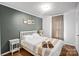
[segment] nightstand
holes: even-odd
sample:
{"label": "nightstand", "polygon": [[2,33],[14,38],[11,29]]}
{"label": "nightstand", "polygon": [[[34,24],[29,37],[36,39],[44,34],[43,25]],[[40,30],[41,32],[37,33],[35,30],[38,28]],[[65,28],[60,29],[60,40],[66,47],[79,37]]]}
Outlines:
{"label": "nightstand", "polygon": [[13,52],[18,51],[20,52],[20,40],[18,39],[11,39],[13,40],[9,40],[10,44],[10,51],[12,54],[13,56]]}

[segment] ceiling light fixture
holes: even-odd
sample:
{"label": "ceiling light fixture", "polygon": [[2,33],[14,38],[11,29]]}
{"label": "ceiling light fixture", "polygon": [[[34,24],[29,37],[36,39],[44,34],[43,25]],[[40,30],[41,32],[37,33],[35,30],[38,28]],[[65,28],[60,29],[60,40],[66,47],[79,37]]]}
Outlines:
{"label": "ceiling light fixture", "polygon": [[42,6],[41,4],[41,9],[44,11],[49,11],[51,8],[50,4],[43,4]]}

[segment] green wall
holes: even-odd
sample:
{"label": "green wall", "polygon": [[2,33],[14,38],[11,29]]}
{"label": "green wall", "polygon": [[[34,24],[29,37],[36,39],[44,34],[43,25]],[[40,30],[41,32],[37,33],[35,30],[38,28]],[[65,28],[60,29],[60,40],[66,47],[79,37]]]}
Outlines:
{"label": "green wall", "polygon": [[[0,5],[0,16],[1,16],[0,20],[1,24],[0,22],[1,26],[1,53],[3,53],[9,51],[9,41],[10,39],[19,38],[19,32],[22,31],[33,30],[37,30],[42,29],[42,19],[38,17],[24,13],[10,8],[2,5]],[[24,24],[23,22],[24,18],[26,20],[30,19],[28,18],[33,19],[35,24],[29,25],[28,24]]]}

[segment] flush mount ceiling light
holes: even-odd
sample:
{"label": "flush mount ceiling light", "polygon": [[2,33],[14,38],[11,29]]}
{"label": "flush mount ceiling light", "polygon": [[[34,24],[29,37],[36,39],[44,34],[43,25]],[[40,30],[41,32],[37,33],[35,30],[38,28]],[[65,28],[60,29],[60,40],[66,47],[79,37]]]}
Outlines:
{"label": "flush mount ceiling light", "polygon": [[41,9],[44,11],[49,11],[51,8],[50,4],[43,4],[42,6],[41,4]]}

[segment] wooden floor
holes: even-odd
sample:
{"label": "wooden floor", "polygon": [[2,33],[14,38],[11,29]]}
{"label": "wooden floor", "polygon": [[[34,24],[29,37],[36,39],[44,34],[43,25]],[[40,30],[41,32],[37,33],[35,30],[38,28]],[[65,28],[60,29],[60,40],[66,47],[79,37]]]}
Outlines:
{"label": "wooden floor", "polygon": [[[78,54],[74,46],[68,45],[64,45],[61,51],[60,56],[78,56]],[[27,51],[23,49],[22,48],[20,52],[18,52],[18,51],[13,54],[13,56],[34,56],[32,54]],[[9,54],[5,55],[6,56],[12,56],[10,52]]]}
{"label": "wooden floor", "polygon": [[61,56],[78,56],[78,53],[75,47],[70,45],[65,44],[62,49],[60,55]]}
{"label": "wooden floor", "polygon": [[[19,53],[19,51],[13,53],[13,56],[33,56],[33,55],[24,49],[21,49]],[[4,56],[12,56],[12,54],[10,53],[6,55]]]}

